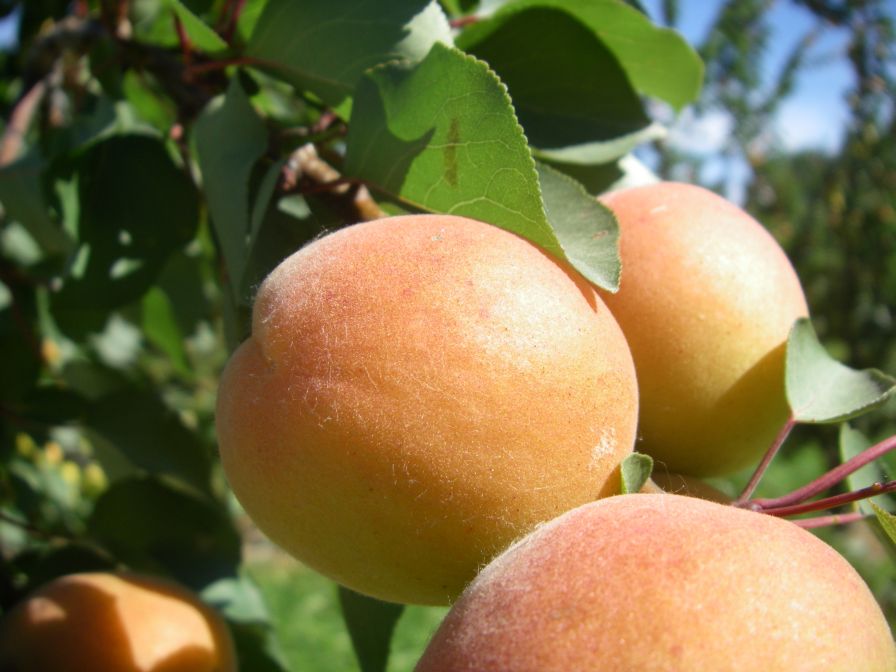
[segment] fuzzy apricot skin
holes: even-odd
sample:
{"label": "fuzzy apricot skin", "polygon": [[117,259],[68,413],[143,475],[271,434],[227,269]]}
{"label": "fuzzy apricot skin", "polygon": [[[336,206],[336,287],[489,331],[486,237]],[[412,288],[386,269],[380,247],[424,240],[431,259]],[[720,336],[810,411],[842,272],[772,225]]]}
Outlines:
{"label": "fuzzy apricot skin", "polygon": [[216,422],[222,462],[231,487],[249,515],[267,536],[303,562],[358,592],[395,602],[443,605],[457,596],[481,566],[532,527],[586,501],[618,491],[620,461],[632,450],[637,416],[637,386],[629,350],[615,320],[587,281],[528,242],[496,227],[460,217],[425,215],[388,218],[352,226],[318,240],[286,259],[262,284],[254,307],[252,336],[233,354],[220,385]]}
{"label": "fuzzy apricot skin", "polygon": [[756,463],[786,420],[788,412],[784,388],[785,341],[795,320],[809,313],[798,277],[782,249],[768,232],[742,209],[704,188],[680,183],[665,182],[610,193],[600,200],[614,212],[620,224],[620,252],[623,268],[619,293],[601,292],[629,341],[638,374],[640,392],[639,449],[653,456],[665,470],[695,476],[726,475]]}
{"label": "fuzzy apricot skin", "polygon": [[493,561],[464,592],[433,637],[415,672],[458,672],[490,670],[521,672],[567,672],[571,670],[599,670],[603,672],[855,672],[890,672],[896,668],[896,650],[887,622],[874,598],[854,569],[831,547],[789,521],[696,498],[667,494],[637,494],[612,497],[580,507],[541,527]]}
{"label": "fuzzy apricot skin", "polygon": [[0,621],[0,671],[5,672],[29,672],[37,670],[75,672],[237,672],[236,656],[227,626],[218,614],[185,589],[158,578],[131,574],[85,573],[64,576],[45,585],[21,602]]}

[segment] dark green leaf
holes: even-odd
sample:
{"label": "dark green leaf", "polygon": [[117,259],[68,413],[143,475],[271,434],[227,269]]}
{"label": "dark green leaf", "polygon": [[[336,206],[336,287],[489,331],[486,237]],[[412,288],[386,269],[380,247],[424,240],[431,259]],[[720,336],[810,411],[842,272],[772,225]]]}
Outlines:
{"label": "dark green leaf", "polygon": [[228,624],[234,643],[240,663],[240,669],[249,670],[253,672],[291,672],[289,665],[285,660],[272,626],[236,621],[228,619]]}
{"label": "dark green leaf", "polygon": [[365,179],[372,188],[410,207],[422,211],[461,215],[487,222],[520,234],[560,257],[564,253],[545,215],[533,160],[503,85],[484,63],[438,43],[419,65],[390,64],[370,72],[359,85],[347,140],[346,175]]}
{"label": "dark green leaf", "polygon": [[[458,39],[458,44],[463,48],[481,43],[492,32],[500,30],[505,23],[514,19],[516,15],[531,12],[541,13],[548,9],[565,13],[574,18],[606,46],[622,67],[633,87],[640,93],[664,100],[677,109],[696,99],[700,89],[703,72],[703,66],[695,50],[675,31],[655,26],[644,14],[618,0],[592,0],[588,3],[577,0],[517,0],[507,4],[492,17],[472,25]],[[534,51],[531,46],[519,46],[519,53]],[[540,52],[539,57],[548,56]]]}
{"label": "dark green leaf", "polygon": [[299,90],[311,91],[331,107],[337,107],[347,116],[350,96],[361,75],[367,68],[395,59],[419,60],[424,57],[435,41],[451,44],[450,28],[438,3],[428,0],[393,0],[387,3],[371,3],[364,0],[270,0],[254,28],[247,50],[247,55],[261,60],[268,71],[291,83]]}
{"label": "dark green leaf", "polygon": [[808,318],[802,318],[795,323],[788,340],[787,348],[786,381],[787,396],[793,416],[798,422],[813,423],[829,423],[843,421],[863,414],[879,406],[886,401],[896,387],[896,380],[875,369],[859,371],[848,367],[831,358],[820,343]]}
{"label": "dark green leaf", "polygon": [[221,504],[152,477],[133,477],[114,482],[97,500],[89,525],[90,534],[117,556],[137,570],[166,573],[194,589],[199,589],[220,578],[234,575],[240,560],[240,538]]}
{"label": "dark green leaf", "polygon": [[616,56],[594,31],[572,14],[560,8],[537,6],[530,3],[515,3],[491,19],[474,25],[459,41],[459,46],[488,63],[507,86],[521,124],[538,157],[571,163],[604,163],[626,154],[638,144],[659,136],[662,129],[653,125],[645,113],[640,99]]}
{"label": "dark green leaf", "polygon": [[622,462],[620,467],[621,475],[621,494],[638,493],[650,477],[653,467],[653,459],[649,456],[645,454],[634,452],[627,456]]}
{"label": "dark green leaf", "polygon": [[187,378],[192,378],[192,373],[186,355],[184,344],[184,336],[181,332],[175,316],[173,306],[168,296],[163,290],[156,286],[151,288],[145,295],[142,302],[142,330],[145,337],[164,352],[169,358],[176,371],[181,375]]}
{"label": "dark green leaf", "polygon": [[198,437],[183,425],[176,414],[167,407],[155,394],[137,389],[117,391],[92,403],[84,422],[88,429],[105,440],[132,465],[152,473],[176,478],[200,490],[207,490],[211,466],[210,457]]}
{"label": "dark green leaf", "polygon": [[391,639],[397,622],[403,611],[403,605],[385,602],[359,594],[344,587],[340,586],[338,590],[341,609],[362,672],[385,672],[391,645]]}
{"label": "dark green leaf", "polygon": [[237,78],[233,78],[225,96],[216,98],[203,113],[197,122],[195,127],[197,152],[213,226],[230,276],[234,280],[231,285],[237,299],[247,259],[247,238],[249,234],[249,178],[256,161],[267,148],[267,133],[262,121],[254,111]]}
{"label": "dark green leaf", "polygon": [[68,253],[74,245],[63,229],[51,219],[41,188],[42,163],[36,156],[32,155],[0,168],[0,204],[7,218],[18,222],[23,226],[46,255],[60,255]]}
{"label": "dark green leaf", "polygon": [[113,571],[115,567],[115,560],[100,549],[77,542],[45,548],[32,548],[18,555],[14,560],[16,569],[27,576],[26,592],[34,589],[54,579],[64,575],[82,572]]}
{"label": "dark green leaf", "polygon": [[619,230],[617,222],[612,212],[587,193],[581,184],[544,164],[538,163],[537,168],[546,214],[567,258],[589,281],[605,289],[613,292],[618,291],[621,267],[618,249]]}
{"label": "dark green leaf", "polygon": [[160,140],[142,135],[113,136],[93,146],[79,163],[76,170],[80,200],[78,255],[60,293],[53,298],[58,317],[63,309],[80,314],[85,310],[107,311],[140,297],[155,280],[169,255],[192,238],[198,223],[198,199],[196,191],[186,174],[175,165]]}

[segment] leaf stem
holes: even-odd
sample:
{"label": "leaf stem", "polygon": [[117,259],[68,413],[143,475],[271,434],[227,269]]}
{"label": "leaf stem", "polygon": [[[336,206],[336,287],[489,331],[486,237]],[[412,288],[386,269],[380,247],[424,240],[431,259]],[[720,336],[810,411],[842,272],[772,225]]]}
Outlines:
{"label": "leaf stem", "polygon": [[867,518],[866,514],[859,512],[853,512],[849,513],[827,515],[790,521],[805,529],[812,529],[821,527],[845,524],[858,521]]}
{"label": "leaf stem", "polygon": [[896,481],[889,481],[885,483],[879,482],[867,487],[851,492],[840,494],[817,500],[786,506],[778,506],[766,508],[750,506],[755,511],[780,517],[785,517],[798,514],[829,509],[890,492],[896,492]]}
{"label": "leaf stem", "polygon": [[739,497],[735,500],[734,505],[743,507],[747,505],[748,501],[752,495],[772,461],[796,424],[795,418],[791,414],[780,430],[755,471]]}
{"label": "leaf stem", "polygon": [[852,458],[832,469],[820,477],[786,495],[777,498],[757,499],[748,503],[751,508],[756,505],[764,509],[787,506],[800,503],[832,487],[863,467],[887,453],[896,449],[896,434],[864,450]]}

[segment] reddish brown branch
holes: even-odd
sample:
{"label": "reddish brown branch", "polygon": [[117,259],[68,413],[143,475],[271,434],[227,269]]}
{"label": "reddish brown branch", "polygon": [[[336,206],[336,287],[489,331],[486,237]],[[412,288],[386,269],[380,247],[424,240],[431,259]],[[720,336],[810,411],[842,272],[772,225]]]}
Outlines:
{"label": "reddish brown branch", "polygon": [[781,506],[766,508],[758,507],[749,507],[756,511],[780,517],[785,517],[830,509],[891,492],[896,492],[896,481],[889,481],[885,483],[876,483],[870,486],[852,492],[840,494],[817,500],[786,506]]}
{"label": "reddish brown branch", "polygon": [[734,503],[735,506],[745,506],[755,490],[772,461],[796,424],[796,420],[790,415],[784,425],[779,432],[739,497]]}
{"label": "reddish brown branch", "polygon": [[10,164],[21,154],[25,136],[47,92],[47,85],[44,79],[34,84],[17,103],[13,110],[8,123],[0,141],[0,167]]}
{"label": "reddish brown branch", "polygon": [[476,23],[480,21],[480,17],[473,15],[467,15],[469,16],[460,17],[450,20],[449,23],[451,27],[457,29],[465,27]]}
{"label": "reddish brown branch", "polygon": [[184,26],[182,21],[178,15],[174,13],[173,18],[185,69],[187,73],[192,62],[193,44]]}
{"label": "reddish brown branch", "polygon": [[832,469],[819,478],[784,496],[776,498],[757,499],[748,503],[752,509],[756,505],[764,509],[793,505],[804,501],[833,487],[858,470],[889,452],[896,449],[896,434],[868,448],[852,458]]}
{"label": "reddish brown branch", "polygon": [[806,529],[811,529],[829,526],[847,524],[868,518],[865,514],[858,512],[853,512],[842,514],[835,514],[799,519],[791,521],[795,524]]}

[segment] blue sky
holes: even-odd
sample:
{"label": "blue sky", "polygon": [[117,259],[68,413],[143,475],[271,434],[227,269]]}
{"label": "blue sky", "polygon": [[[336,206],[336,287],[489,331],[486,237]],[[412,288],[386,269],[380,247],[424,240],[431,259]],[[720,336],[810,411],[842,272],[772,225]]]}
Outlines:
{"label": "blue sky", "polygon": [[[820,34],[811,51],[813,65],[800,75],[794,92],[778,113],[774,128],[770,130],[777,145],[786,149],[818,148],[833,151],[839,146],[843,136],[843,127],[848,115],[845,96],[854,80],[844,55],[848,37],[844,31],[827,26]],[[776,0],[771,11],[772,38],[762,64],[763,75],[771,80],[794,46],[817,23],[812,14],[789,0]],[[680,0],[680,30],[692,45],[702,40],[723,3],[719,0]],[[693,130],[695,136],[711,136],[703,141],[708,152],[712,150],[710,139],[723,135],[727,130],[724,118],[704,119]],[[644,0],[644,4],[652,16],[657,16],[660,0]]]}

